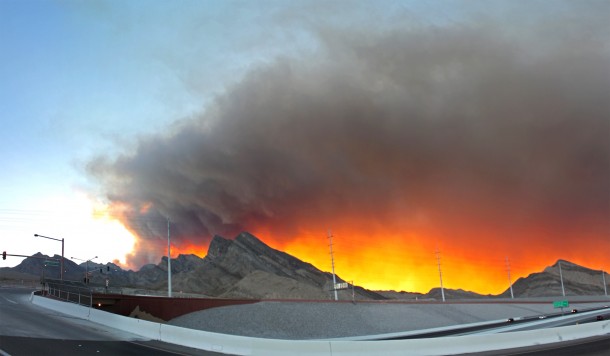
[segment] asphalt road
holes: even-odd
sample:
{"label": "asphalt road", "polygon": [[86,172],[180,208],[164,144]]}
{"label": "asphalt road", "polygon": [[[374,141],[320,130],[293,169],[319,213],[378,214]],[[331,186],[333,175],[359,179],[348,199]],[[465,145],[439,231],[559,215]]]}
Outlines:
{"label": "asphalt road", "polygon": [[156,356],[165,355],[192,355],[200,353],[186,353],[177,350],[173,352],[163,349],[158,348],[145,341],[129,341],[75,340],[50,339],[8,336],[0,336],[0,348],[6,353],[13,355],[102,355],[152,355]]}
{"label": "asphalt road", "polygon": [[84,320],[68,316],[31,304],[28,299],[32,290],[22,288],[0,287],[0,355],[93,355],[219,355],[218,353],[208,352],[150,340]]}
{"label": "asphalt road", "polygon": [[[43,355],[203,355],[221,355],[221,354],[193,349],[146,339],[138,336],[84,320],[68,316],[31,304],[28,299],[31,289],[0,287],[0,356]],[[551,355],[562,356],[566,355],[603,356],[610,355],[610,334],[604,336],[587,339],[533,347],[473,354],[477,356],[514,355],[542,356]]]}
{"label": "asphalt road", "polygon": [[572,356],[576,355],[583,356],[606,356],[610,355],[610,334],[604,336],[596,337],[579,340],[537,346],[531,347],[489,352],[467,354],[470,356],[521,356]]}

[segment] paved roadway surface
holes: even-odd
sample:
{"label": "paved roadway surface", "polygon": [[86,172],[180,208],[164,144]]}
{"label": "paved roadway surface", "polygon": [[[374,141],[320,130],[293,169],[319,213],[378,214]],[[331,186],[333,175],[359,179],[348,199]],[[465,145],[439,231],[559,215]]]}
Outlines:
{"label": "paved roadway surface", "polygon": [[68,316],[31,304],[29,298],[32,289],[4,287],[0,287],[0,355],[11,355],[15,356],[26,355],[156,355],[221,355],[217,353],[203,351],[145,339],[139,336],[127,333],[84,320]]}
{"label": "paved roadway surface", "polygon": [[[193,349],[146,339],[141,337],[80,319],[68,316],[31,304],[29,300],[30,289],[6,287],[0,287],[0,356],[12,355],[16,356],[27,355],[191,355],[221,355],[221,354]],[[510,350],[472,354],[478,356],[513,355],[544,356],[550,355],[565,356],[570,355],[603,356],[610,355],[610,335],[582,340]]]}
{"label": "paved roadway surface", "polygon": [[606,356],[610,355],[610,334],[605,336],[595,337],[579,340],[530,347],[499,351],[467,354],[470,356],[521,356],[584,356]]}

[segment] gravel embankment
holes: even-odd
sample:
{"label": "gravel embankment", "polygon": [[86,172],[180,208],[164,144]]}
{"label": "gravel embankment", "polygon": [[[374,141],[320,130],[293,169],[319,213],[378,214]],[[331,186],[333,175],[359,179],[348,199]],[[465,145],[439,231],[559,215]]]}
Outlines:
{"label": "gravel embankment", "polygon": [[[530,316],[556,312],[551,303],[537,304],[503,304],[489,303],[467,304],[415,304],[393,303],[359,302],[355,304],[348,302],[283,302],[268,301],[252,304],[215,308],[191,313],[171,320],[168,324],[208,331],[229,334],[267,338],[290,339],[308,339],[331,338],[391,333],[494,320],[499,320],[514,317]],[[571,304],[569,308],[586,308],[595,306],[587,304]]]}

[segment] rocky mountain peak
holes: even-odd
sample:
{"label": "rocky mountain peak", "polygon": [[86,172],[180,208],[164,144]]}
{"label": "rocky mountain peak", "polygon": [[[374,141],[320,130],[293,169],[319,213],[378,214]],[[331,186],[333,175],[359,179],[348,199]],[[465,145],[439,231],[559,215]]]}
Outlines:
{"label": "rocky mountain peak", "polygon": [[262,253],[267,253],[271,251],[275,251],[256,237],[248,232],[241,232],[235,239],[235,241],[245,246],[248,246],[250,250],[258,251]]}
{"label": "rocky mountain peak", "polygon": [[[256,271],[265,272],[258,275],[277,276],[283,278],[287,278],[316,287],[322,293],[330,288],[329,284],[332,279],[330,275],[319,270],[314,266],[286,253],[272,248],[253,235],[247,232],[242,232],[232,240],[226,239],[220,236],[214,236],[211,242],[205,259],[206,264],[204,269],[209,277],[215,276],[217,281],[222,280],[225,286],[233,285]],[[218,290],[222,289],[219,285]]]}
{"label": "rocky mountain peak", "polygon": [[176,272],[180,272],[185,271],[185,272],[194,270],[199,267],[203,264],[203,259],[196,255],[192,254],[180,254],[177,258],[172,260],[172,270]]}
{"label": "rocky mountain peak", "polygon": [[[204,260],[198,256],[193,254],[179,254],[176,258],[172,258],[171,266],[172,272],[177,273],[182,272],[186,272],[191,271],[201,266]],[[155,266],[167,272],[167,256],[163,256],[160,263]]]}
{"label": "rocky mountain peak", "polygon": [[[555,274],[559,275],[559,263],[561,263],[562,272],[566,272],[569,276],[571,272],[580,272],[590,274],[592,274],[597,271],[579,265],[575,263],[565,260],[560,259],[551,266],[546,267],[543,271],[551,274]],[[597,272],[601,273],[601,270]]]}
{"label": "rocky mountain peak", "polygon": [[560,259],[559,259],[551,266],[550,266],[546,268],[553,267],[558,267],[558,266],[561,262],[562,267],[579,267],[578,265],[572,262],[566,260]]}
{"label": "rocky mountain peak", "polygon": [[242,232],[233,240],[229,240],[219,236],[215,236],[210,244],[208,251],[208,257],[209,261],[222,267],[232,274],[243,277],[255,270],[260,270],[275,274],[282,276],[288,276],[294,273],[294,269],[314,267],[305,263],[294,257],[269,247],[260,240],[251,234],[246,232]]}
{"label": "rocky mountain peak", "polygon": [[198,256],[194,254],[180,254],[175,260],[180,262],[183,263],[187,263],[200,260],[202,259]]}
{"label": "rocky mountain peak", "polygon": [[209,260],[213,260],[222,256],[225,255],[228,249],[233,242],[219,235],[215,235],[210,243],[208,248],[208,252],[206,258]]}
{"label": "rocky mountain peak", "polygon": [[[563,292],[561,285],[561,278],[563,278],[563,284],[566,295],[596,295],[603,294],[604,290],[602,272],[601,270],[593,270],[576,264],[566,260],[558,260],[555,264],[547,267],[541,272],[531,274],[527,277],[518,279],[513,285],[515,296],[521,297],[557,295],[561,295]],[[559,273],[559,263],[561,263],[562,274]],[[508,295],[508,289],[502,295]]]}

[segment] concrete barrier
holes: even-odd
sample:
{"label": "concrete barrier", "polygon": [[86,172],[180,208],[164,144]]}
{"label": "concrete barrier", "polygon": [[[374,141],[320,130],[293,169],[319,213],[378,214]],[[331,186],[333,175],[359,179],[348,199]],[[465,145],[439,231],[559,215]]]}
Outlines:
{"label": "concrete barrier", "polygon": [[510,349],[573,340],[595,336],[610,334],[610,321],[553,328],[486,335],[451,336],[429,339],[396,340],[388,341],[362,342],[332,341],[332,355],[369,355],[373,354],[427,356],[453,354],[460,354]]}
{"label": "concrete barrier", "polygon": [[61,313],[84,319],[88,319],[91,308],[87,307],[74,303],[67,302],[39,296],[33,294],[32,292],[31,301],[32,303],[43,307],[57,311]]}
{"label": "concrete barrier", "polygon": [[[251,355],[256,356],[263,356],[267,355],[272,356],[279,356],[292,355],[303,356],[326,355],[335,355],[331,341],[313,340],[309,341],[305,340],[300,340],[296,341],[290,340],[268,340],[258,338],[254,343],[251,351]],[[385,351],[381,350],[376,352],[381,355],[385,355]]]}
{"label": "concrete barrier", "polygon": [[[397,339],[415,336],[422,334],[426,334],[451,331],[465,328],[496,325],[497,324],[506,323],[506,319],[501,319],[495,320],[481,322],[462,324],[416,330],[399,332],[379,334],[365,335],[345,337],[333,338],[324,339],[324,340],[335,341],[372,341]],[[519,320],[521,318],[515,318],[515,320]]]}
{"label": "concrete barrier", "polygon": [[141,336],[147,338],[155,340],[161,340],[161,335],[160,331],[162,324],[148,321],[114,314],[95,309],[91,309],[90,315],[88,319],[93,322],[115,328]]}
{"label": "concrete barrier", "polygon": [[585,324],[527,331],[520,331],[487,335],[450,336],[428,339],[419,339],[375,341],[319,340],[284,340],[256,338],[222,334],[202,331],[130,318],[78,305],[33,295],[32,303],[40,306],[85,319],[117,329],[148,338],[204,350],[236,355],[259,355],[264,356],[287,355],[320,356],[364,355],[381,354],[390,356],[397,355],[409,355],[426,356],[469,353],[500,350],[545,344],[610,334],[610,321],[602,321]]}
{"label": "concrete barrier", "polygon": [[162,336],[161,340],[166,342],[178,344],[199,349],[237,355],[283,356],[286,355],[331,355],[331,342],[320,340],[287,340],[256,338],[223,334],[208,332],[169,325],[162,325],[161,332]]}
{"label": "concrete barrier", "polygon": [[245,355],[250,354],[253,347],[253,338],[238,336],[221,334],[179,327],[170,325],[161,325],[161,336],[160,340],[167,342],[186,346],[199,349],[239,355]]}

